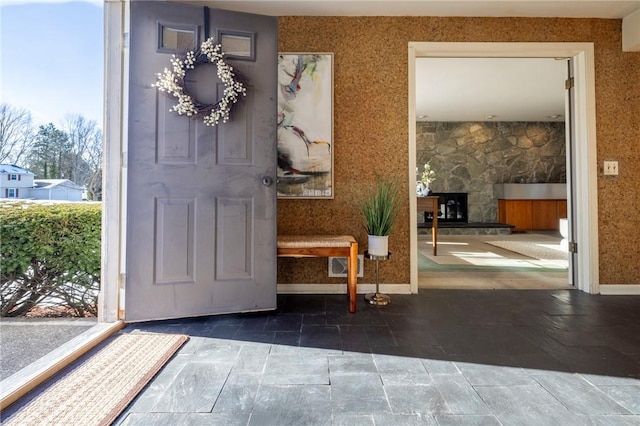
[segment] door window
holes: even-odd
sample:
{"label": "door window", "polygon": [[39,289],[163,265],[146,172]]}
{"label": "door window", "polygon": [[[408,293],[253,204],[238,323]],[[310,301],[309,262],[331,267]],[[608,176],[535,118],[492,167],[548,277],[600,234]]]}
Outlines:
{"label": "door window", "polygon": [[192,26],[181,24],[172,24],[158,23],[158,51],[168,53],[178,53],[196,49],[197,35],[197,25]]}
{"label": "door window", "polygon": [[221,45],[226,57],[230,59],[235,59],[251,61],[255,61],[255,33],[239,31],[225,30],[219,29],[217,35],[218,43]]}

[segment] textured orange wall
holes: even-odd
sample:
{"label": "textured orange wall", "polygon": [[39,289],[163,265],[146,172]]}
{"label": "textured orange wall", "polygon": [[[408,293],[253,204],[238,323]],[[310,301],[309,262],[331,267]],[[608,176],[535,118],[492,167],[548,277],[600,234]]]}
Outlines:
{"label": "textured orange wall", "polygon": [[[391,260],[381,263],[380,271],[382,283],[408,283],[410,274],[409,257],[408,118],[408,64],[407,53],[409,41],[440,42],[594,42],[596,73],[597,152],[599,168],[605,159],[619,160],[620,176],[605,178],[599,170],[598,190],[600,282],[604,284],[639,284],[640,278],[640,53],[621,52],[621,20],[581,19],[389,17],[280,17],[279,22],[279,50],[283,52],[334,52],[334,106],[335,200],[279,200],[278,205],[278,234],[313,233],[346,233],[355,235],[364,251],[366,244],[366,235],[354,202],[372,182],[377,171],[395,177],[402,182],[402,211],[390,240]],[[278,283],[337,283],[345,280],[327,278],[327,259],[278,259]],[[358,282],[373,282],[373,268],[367,263],[365,277]]]}

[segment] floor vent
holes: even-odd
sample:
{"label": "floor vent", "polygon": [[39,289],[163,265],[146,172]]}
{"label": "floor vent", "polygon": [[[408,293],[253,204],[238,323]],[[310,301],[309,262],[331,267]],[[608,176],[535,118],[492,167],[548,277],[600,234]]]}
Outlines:
{"label": "floor vent", "polygon": [[[328,277],[347,277],[347,257],[328,257]],[[357,277],[363,277],[363,271],[364,255],[358,255],[358,268]]]}

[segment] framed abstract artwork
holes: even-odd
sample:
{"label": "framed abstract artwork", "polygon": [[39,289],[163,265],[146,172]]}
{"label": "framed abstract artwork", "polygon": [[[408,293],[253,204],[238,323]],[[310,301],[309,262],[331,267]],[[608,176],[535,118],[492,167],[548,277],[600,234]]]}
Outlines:
{"label": "framed abstract artwork", "polygon": [[334,198],[333,147],[333,53],[280,53],[278,57],[278,115],[277,138],[277,190],[278,198],[304,199],[330,199]]}

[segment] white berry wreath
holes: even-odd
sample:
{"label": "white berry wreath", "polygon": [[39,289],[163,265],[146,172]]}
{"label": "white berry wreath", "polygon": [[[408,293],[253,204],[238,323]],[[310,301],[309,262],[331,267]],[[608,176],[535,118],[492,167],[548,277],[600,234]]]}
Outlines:
{"label": "white berry wreath", "polygon": [[[177,57],[173,55],[171,60],[172,70],[165,68],[163,72],[157,74],[157,81],[152,86],[175,97],[179,102],[170,109],[180,115],[193,116],[200,114],[205,114],[203,118],[205,125],[214,126],[221,122],[226,123],[229,119],[229,115],[232,105],[236,103],[239,95],[246,96],[246,89],[243,83],[237,80],[232,67],[224,61],[224,54],[221,50],[221,45],[215,43],[213,38],[209,38],[201,44],[199,50],[187,52],[184,57]],[[225,85],[223,97],[215,103],[208,104],[200,103],[190,95],[186,89],[184,79],[187,71],[207,62],[215,64],[217,68],[217,75]]]}

